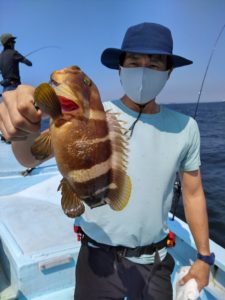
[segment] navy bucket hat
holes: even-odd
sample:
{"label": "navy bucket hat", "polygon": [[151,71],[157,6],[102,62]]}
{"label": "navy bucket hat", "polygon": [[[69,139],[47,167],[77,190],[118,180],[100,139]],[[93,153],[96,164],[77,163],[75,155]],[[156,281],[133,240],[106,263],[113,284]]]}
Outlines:
{"label": "navy bucket hat", "polygon": [[122,44],[121,49],[113,48],[108,48],[104,50],[101,56],[101,60],[102,64],[109,68],[114,69],[119,69],[120,57],[123,52],[137,53],[142,54],[162,54],[167,55],[171,57],[172,65],[173,68],[179,67],[187,65],[194,63],[193,62],[183,57],[173,54],[173,41],[172,36],[170,30],[166,27],[159,24],[153,23],[142,23],[134,26],[129,27],[124,37]]}

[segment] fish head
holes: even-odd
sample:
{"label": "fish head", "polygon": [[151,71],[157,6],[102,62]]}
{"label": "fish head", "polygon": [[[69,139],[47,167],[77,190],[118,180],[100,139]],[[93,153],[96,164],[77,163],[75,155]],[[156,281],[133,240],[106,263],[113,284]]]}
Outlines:
{"label": "fish head", "polygon": [[71,76],[72,78],[74,77],[81,72],[81,69],[77,66],[70,66],[72,67],[67,67],[63,69],[54,71],[50,76],[51,82],[55,83],[57,85],[64,83],[70,82],[71,80]]}
{"label": "fish head", "polygon": [[102,105],[97,87],[94,83],[79,67],[75,66],[71,66],[60,70],[54,71],[51,75],[51,82],[53,85],[60,102],[63,115],[64,114],[72,114],[80,116],[84,116],[88,118],[91,109],[102,109]]}

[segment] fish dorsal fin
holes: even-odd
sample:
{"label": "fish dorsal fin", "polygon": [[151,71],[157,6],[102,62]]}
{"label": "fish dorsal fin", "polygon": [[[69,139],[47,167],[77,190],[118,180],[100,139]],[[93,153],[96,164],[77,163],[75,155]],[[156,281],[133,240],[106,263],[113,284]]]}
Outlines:
{"label": "fish dorsal fin", "polygon": [[59,100],[55,91],[48,83],[41,83],[35,90],[34,95],[35,105],[39,107],[42,111],[49,115],[54,119],[55,119],[61,115],[61,108]]}
{"label": "fish dorsal fin", "polygon": [[63,178],[60,183],[59,188],[58,186],[58,191],[61,190],[62,197],[61,200],[61,205],[64,212],[68,217],[74,218],[79,216],[84,213],[85,209],[83,202],[82,202],[74,192],[70,186],[68,182],[65,178]]}
{"label": "fish dorsal fin", "polygon": [[131,182],[130,177],[126,175],[128,156],[128,143],[126,138],[124,134],[125,130],[122,126],[122,122],[118,120],[118,114],[112,113],[108,111],[106,114],[109,131],[109,137],[111,142],[112,148],[112,155],[111,159],[112,171],[112,179],[113,185],[110,187],[108,195],[107,203],[109,203],[110,207],[115,210],[122,210],[127,204],[129,200],[131,192]]}
{"label": "fish dorsal fin", "polygon": [[49,131],[45,131],[47,132],[44,132],[36,139],[34,143],[31,147],[31,152],[33,155],[37,160],[41,160],[45,159],[53,154],[53,148],[52,148],[50,132]]}

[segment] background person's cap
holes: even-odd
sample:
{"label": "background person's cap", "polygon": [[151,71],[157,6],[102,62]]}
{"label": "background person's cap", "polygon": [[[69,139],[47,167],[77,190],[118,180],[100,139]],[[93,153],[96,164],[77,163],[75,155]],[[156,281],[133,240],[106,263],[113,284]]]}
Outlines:
{"label": "background person's cap", "polygon": [[15,40],[16,38],[16,37],[9,33],[5,33],[1,35],[0,39],[3,46],[10,40]]}
{"label": "background person's cap", "polygon": [[180,67],[186,65],[192,64],[193,62],[183,57],[173,54],[173,41],[172,36],[170,30],[166,27],[159,24],[153,23],[142,23],[134,26],[129,27],[124,37],[121,49],[113,48],[108,48],[104,50],[101,56],[101,60],[102,64],[109,68],[114,69],[119,69],[120,59],[121,53],[126,52],[144,54],[160,54],[169,55],[171,58],[173,68]]}

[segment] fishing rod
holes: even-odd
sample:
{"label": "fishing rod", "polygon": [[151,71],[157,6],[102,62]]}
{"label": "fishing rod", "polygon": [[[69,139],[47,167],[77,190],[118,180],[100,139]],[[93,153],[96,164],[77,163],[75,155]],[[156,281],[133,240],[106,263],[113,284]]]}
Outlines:
{"label": "fishing rod", "polygon": [[25,55],[25,57],[27,57],[35,53],[45,49],[52,48],[61,49],[61,47],[53,45],[48,45],[50,46],[44,46],[32,51]]}
{"label": "fishing rod", "polygon": [[[61,47],[54,45],[47,45],[49,46],[44,46],[34,50],[25,55],[24,57],[27,57],[33,54],[42,50],[50,48],[61,49]],[[1,75],[1,70],[0,73]]]}
{"label": "fishing rod", "polygon": [[[38,52],[43,49],[54,48],[61,49],[61,47],[54,45],[47,45],[49,46],[44,46],[34,50],[30,52],[23,57],[26,57],[32,55],[34,53]],[[1,44],[0,46],[3,47]]]}
{"label": "fishing rod", "polygon": [[[61,47],[54,45],[47,45],[49,46],[44,46],[34,50],[25,55],[24,57],[27,57],[33,54],[42,50],[50,48],[61,49]],[[0,94],[0,98],[2,96],[1,92]],[[1,70],[0,73],[1,74],[2,74]],[[8,70],[11,71],[11,70],[12,69]]]}
{"label": "fishing rod", "polygon": [[[47,45],[49,46],[44,46],[34,50],[25,55],[24,57],[27,57],[35,53],[45,49],[52,48],[61,49],[61,47],[53,45]],[[1,75],[1,70],[0,73]]]}
{"label": "fishing rod", "polygon": [[[193,118],[196,119],[198,109],[200,101],[203,88],[204,84],[208,71],[209,67],[215,51],[216,47],[221,36],[225,28],[225,23],[220,30],[210,54],[208,62],[205,70],[198,95],[197,101]],[[179,200],[181,195],[181,182],[179,177],[177,175],[177,177],[174,184],[174,188],[172,204],[172,220],[174,220],[174,219],[178,205]]]}
{"label": "fishing rod", "polygon": [[224,24],[221,29],[219,33],[212,49],[211,52],[206,68],[201,85],[198,95],[198,97],[195,110],[194,117],[192,118],[196,119],[197,113],[198,108],[202,92],[204,84],[209,67],[210,64],[216,48],[218,42],[222,34],[224,29],[225,29],[225,24]]}

